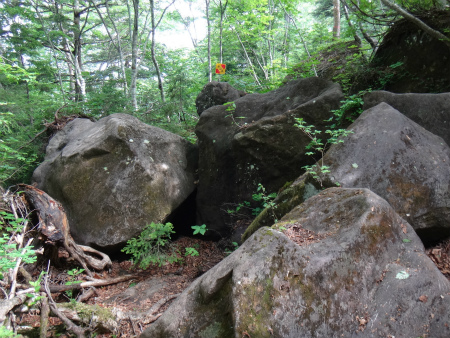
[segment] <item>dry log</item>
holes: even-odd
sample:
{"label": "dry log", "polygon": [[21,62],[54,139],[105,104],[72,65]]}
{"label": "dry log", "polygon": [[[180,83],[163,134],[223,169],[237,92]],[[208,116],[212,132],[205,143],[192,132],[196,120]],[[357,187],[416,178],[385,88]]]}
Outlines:
{"label": "dry log", "polygon": [[102,270],[112,265],[109,256],[90,247],[80,245],[76,244],[70,234],[70,229],[68,220],[65,212],[61,204],[55,200],[43,191],[32,186],[23,184],[18,184],[19,188],[32,208],[37,212],[39,220],[38,231],[48,239],[46,240],[56,243],[62,243],[64,247],[74,259],[78,261],[86,271],[89,276],[93,276],[88,267],[98,270]]}

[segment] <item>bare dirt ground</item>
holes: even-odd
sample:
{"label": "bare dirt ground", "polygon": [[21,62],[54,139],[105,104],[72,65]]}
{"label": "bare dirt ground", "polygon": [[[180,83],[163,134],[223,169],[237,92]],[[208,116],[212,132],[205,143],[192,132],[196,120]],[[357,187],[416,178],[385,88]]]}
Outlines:
{"label": "bare dirt ground", "polygon": [[[183,237],[173,242],[178,247],[180,262],[158,266],[152,266],[145,270],[135,267],[131,261],[113,261],[112,269],[108,272],[97,273],[94,277],[100,279],[109,279],[124,275],[135,275],[135,277],[127,281],[102,287],[95,288],[95,293],[85,302],[92,305],[96,304],[100,306],[124,313],[136,313],[148,310],[156,305],[155,313],[134,321],[131,316],[126,319],[120,320],[118,332],[96,333],[92,336],[106,338],[137,337],[147,326],[151,325],[150,321],[166,310],[176,297],[171,297],[178,295],[189,286],[191,282],[222,260],[228,254],[223,250],[219,249],[217,243],[193,238]],[[57,336],[63,338],[73,336],[66,332],[60,320],[53,316],[50,320],[51,327],[47,334],[47,338]],[[19,318],[19,326],[30,326],[37,329],[40,325],[40,316],[38,311],[32,311]],[[51,284],[63,285],[73,279],[66,273],[67,267],[63,270],[53,269],[50,276]],[[67,302],[71,299],[66,292],[51,294],[56,302]],[[184,256],[185,247],[195,248],[198,252],[199,256]],[[26,332],[26,336],[33,336],[35,331],[38,337],[38,330]],[[82,281],[87,276],[80,274],[76,279]],[[77,294],[73,293],[72,298],[76,299]],[[60,253],[65,256],[65,251]]]}

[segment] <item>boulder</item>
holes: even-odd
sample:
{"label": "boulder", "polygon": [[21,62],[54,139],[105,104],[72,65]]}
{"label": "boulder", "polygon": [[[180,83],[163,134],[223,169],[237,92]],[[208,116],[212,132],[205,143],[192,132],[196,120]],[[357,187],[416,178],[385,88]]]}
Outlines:
{"label": "boulder", "polygon": [[236,251],[190,285],[158,320],[142,333],[141,338],[212,337],[277,337],[281,338],[314,337],[426,337],[442,338],[450,336],[450,283],[425,254],[422,243],[408,223],[396,214],[387,202],[367,189],[352,189],[330,188],[311,198],[286,215],[278,227],[282,232],[265,227],[260,229]]}
{"label": "boulder", "polygon": [[382,102],[385,102],[415,122],[434,134],[441,137],[450,145],[450,93],[432,94],[419,94],[415,93],[397,94],[385,91],[373,91],[364,95],[364,110],[371,108]]}
{"label": "boulder", "polygon": [[[338,185],[349,188],[368,188],[388,201],[400,216],[408,221],[427,244],[442,240],[450,236],[450,149],[443,139],[429,132],[387,104],[382,103],[364,112],[349,128],[354,132],[344,139],[343,143],[333,144],[323,158],[323,164],[327,166],[330,173],[322,174],[319,182],[314,183],[316,188],[321,184],[325,187]],[[278,217],[282,217],[289,210],[293,208],[304,193],[300,188],[304,185],[307,174],[297,180],[277,198],[276,203],[280,203],[282,207],[276,210]],[[246,238],[259,227],[253,223],[245,234]],[[269,214],[263,215],[265,220],[259,220],[259,225],[266,225]]]}
{"label": "boulder", "polygon": [[294,126],[296,117],[302,117],[308,124],[312,124],[324,132],[328,124],[327,120],[333,115],[332,110],[337,109],[343,97],[340,85],[318,78],[310,78],[300,80],[292,81],[276,90],[263,94],[249,94],[226,106],[214,106],[203,112],[197,125],[196,132],[199,142],[199,184],[197,197],[198,219],[199,224],[205,223],[216,234],[223,236],[229,235],[232,222],[225,210],[245,201],[252,201],[252,196],[257,190],[259,184],[263,185],[268,193],[276,192],[289,181],[293,181],[302,171],[302,166],[311,162],[311,157],[305,154],[305,147],[311,141],[301,130]]}
{"label": "boulder", "polygon": [[196,106],[198,115],[201,115],[203,111],[213,106],[219,105],[223,105],[225,103],[234,101],[243,96],[247,94],[242,91],[236,89],[226,82],[222,82],[212,81],[205,85],[200,93],[196,99]]}
{"label": "boulder", "polygon": [[94,122],[87,119],[77,119],[67,124],[65,128],[54,136],[47,147],[45,160],[34,172],[33,179],[39,187],[60,202],[66,210],[73,238],[79,243],[101,248],[105,250],[114,250],[141,232],[144,226],[152,222],[164,222],[170,219],[176,209],[194,192],[197,155],[196,147],[177,135],[142,123],[137,118],[124,114],[114,114]]}
{"label": "boulder", "polygon": [[[371,62],[372,66],[375,67],[374,78],[386,90],[398,93],[415,93],[446,92],[450,91],[450,49],[446,43],[432,37],[414,23],[406,19],[400,19],[389,27]],[[444,33],[448,36],[450,17],[449,10],[443,11],[432,11],[420,14],[420,19],[432,28]],[[370,78],[370,73],[362,75]]]}

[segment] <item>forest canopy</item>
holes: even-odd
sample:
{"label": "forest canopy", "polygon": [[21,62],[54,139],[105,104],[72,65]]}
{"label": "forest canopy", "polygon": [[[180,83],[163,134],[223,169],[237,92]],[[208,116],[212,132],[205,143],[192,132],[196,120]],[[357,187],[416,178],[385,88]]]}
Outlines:
{"label": "forest canopy", "polygon": [[[355,71],[370,61],[388,27],[399,18],[419,18],[421,13],[436,10],[449,10],[449,0],[400,0],[396,1],[344,0],[206,0],[202,1],[178,0],[51,0],[5,0],[0,3],[0,119],[1,147],[0,180],[3,185],[27,180],[36,163],[41,160],[46,139],[49,135],[44,125],[64,116],[79,115],[96,119],[114,113],[126,113],[135,115],[143,121],[172,131],[194,141],[193,127],[198,119],[195,109],[195,98],[208,81],[225,81],[240,90],[248,92],[266,92],[279,86],[288,75],[295,71],[299,77],[320,76],[319,54],[342,41],[353,41],[357,49],[347,56]],[[226,63],[226,74],[215,75],[215,63]],[[341,74],[337,81],[342,81],[344,90],[348,89],[349,75]],[[444,40],[448,32],[433,31]]]}

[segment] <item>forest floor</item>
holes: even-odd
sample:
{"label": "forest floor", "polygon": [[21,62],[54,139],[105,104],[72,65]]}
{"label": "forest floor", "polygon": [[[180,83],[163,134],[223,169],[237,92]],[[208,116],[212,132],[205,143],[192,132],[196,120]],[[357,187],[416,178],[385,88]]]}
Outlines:
{"label": "forest floor", "polygon": [[[195,238],[183,237],[173,242],[180,253],[184,253],[186,247],[195,248],[198,252],[199,256],[185,256],[180,254],[180,262],[158,266],[151,266],[145,270],[135,267],[130,260],[114,261],[110,271],[98,272],[93,276],[97,279],[110,279],[125,275],[132,275],[135,277],[124,282],[95,288],[95,293],[85,303],[119,311],[124,314],[126,318],[119,321],[117,331],[106,333],[94,332],[93,336],[101,338],[137,337],[156,318],[166,310],[177,295],[184,291],[194,280],[225,258],[229,252],[219,248],[217,242],[205,241]],[[35,336],[39,337],[40,315],[37,311],[30,311],[19,318],[19,326],[33,328],[25,331],[18,331],[27,336]],[[51,317],[47,337],[55,337],[66,338],[74,336],[66,331],[60,319],[56,317]],[[64,270],[52,269],[49,278],[51,285],[63,285],[73,281],[73,277],[67,274],[67,265]],[[52,294],[53,299],[57,302],[68,302],[77,298],[77,294],[73,293],[62,292]],[[145,312],[156,305],[155,313],[143,317],[135,321],[125,314]],[[82,273],[75,278],[80,281],[86,280],[86,275]],[[68,254],[60,248],[60,257]],[[40,272],[33,273],[38,276]]]}
{"label": "forest floor", "polygon": [[[183,256],[180,262],[158,266],[152,266],[145,270],[135,267],[130,260],[114,261],[110,271],[95,274],[95,278],[104,279],[109,279],[125,275],[135,275],[130,280],[112,285],[96,288],[93,295],[85,303],[119,311],[125,314],[142,313],[153,307],[154,312],[137,320],[129,316],[121,319],[118,323],[118,329],[114,332],[105,333],[95,332],[91,336],[102,338],[136,337],[168,308],[177,296],[182,292],[197,278],[225,258],[230,252],[219,248],[218,243],[183,236],[174,242],[181,254],[187,247],[196,248],[199,254],[198,256]],[[428,248],[426,252],[443,274],[450,280],[450,239],[432,248]],[[28,331],[27,336],[39,336],[40,316],[37,312],[28,312],[18,319],[21,326],[33,327],[35,331]],[[59,318],[53,316],[50,320],[51,326],[46,337],[54,337],[67,338],[72,337],[65,329]],[[67,266],[64,270],[53,269],[49,280],[54,284],[63,285],[72,279],[67,273]],[[58,302],[68,302],[71,298],[76,300],[76,293],[71,297],[66,293],[54,293],[53,298]],[[81,280],[86,277],[83,273],[76,277]],[[311,235],[305,234],[305,240],[311,240]],[[61,251],[61,255],[65,255],[65,251]],[[295,237],[300,237],[296,232]]]}

